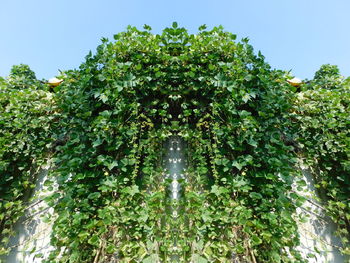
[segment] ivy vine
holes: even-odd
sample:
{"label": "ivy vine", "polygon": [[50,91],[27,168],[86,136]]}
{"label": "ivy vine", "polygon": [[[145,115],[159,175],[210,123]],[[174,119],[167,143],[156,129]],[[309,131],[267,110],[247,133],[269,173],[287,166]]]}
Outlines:
{"label": "ivy vine", "polygon": [[[115,42],[103,39],[95,54],[89,53],[79,69],[62,72],[58,77],[64,81],[54,89],[35,78],[35,74],[25,65],[15,66],[8,79],[0,79],[0,188],[1,192],[0,219],[1,254],[7,253],[6,245],[14,224],[22,214],[35,181],[35,173],[50,157],[54,164],[47,184],[57,184],[57,190],[45,200],[55,209],[51,242],[55,249],[45,261],[50,262],[168,262],[175,256],[179,262],[306,262],[296,248],[299,242],[295,213],[303,198],[292,192],[292,184],[300,174],[296,168],[297,158],[303,158],[314,170],[319,190],[325,197],[325,206],[330,216],[338,224],[344,247],[343,253],[348,254],[350,209],[349,204],[349,82],[342,79],[336,67],[325,65],[316,73],[315,78],[296,90],[285,81],[290,77],[287,72],[271,69],[260,52],[256,54],[246,38],[236,42],[236,36],[218,27],[208,30],[203,25],[195,35],[174,23],[160,34],[152,34],[149,25],[142,30],[132,27],[114,36]],[[164,162],[166,141],[173,135],[180,136],[186,144],[187,167],[180,200],[169,201],[167,190],[170,183],[166,180]],[[169,212],[169,205],[181,211],[176,219]]]}
{"label": "ivy vine", "polygon": [[5,255],[8,251],[7,245],[9,241],[9,236],[14,235],[13,228],[15,223],[23,214],[25,208],[29,203],[31,194],[35,184],[37,175],[43,165],[46,164],[51,154],[54,141],[52,133],[56,118],[56,112],[53,95],[49,90],[48,86],[37,80],[33,71],[26,65],[19,65],[13,67],[7,80],[0,78],[0,173],[0,250],[0,255]]}

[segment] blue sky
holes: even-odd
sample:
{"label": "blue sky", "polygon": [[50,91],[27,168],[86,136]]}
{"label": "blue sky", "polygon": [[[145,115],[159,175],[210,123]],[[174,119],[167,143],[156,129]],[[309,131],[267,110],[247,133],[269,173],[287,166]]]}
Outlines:
{"label": "blue sky", "polygon": [[13,64],[26,63],[36,72],[37,78],[49,78],[58,74],[58,69],[63,70],[77,68],[90,50],[94,52],[102,37],[112,38],[114,34],[125,30],[128,25],[133,25],[141,28],[144,23],[150,25],[155,33],[160,33],[163,28],[170,26],[174,20],[194,34],[200,25],[207,24],[209,28],[222,24],[226,30],[238,35],[238,38],[248,37],[256,52],[261,51],[273,68],[292,70],[292,74],[301,78],[313,78],[314,73],[323,63],[337,64],[344,76],[350,76],[350,0],[201,0],[178,0],[174,1],[160,0],[58,0],[0,0],[0,76],[7,76]]}

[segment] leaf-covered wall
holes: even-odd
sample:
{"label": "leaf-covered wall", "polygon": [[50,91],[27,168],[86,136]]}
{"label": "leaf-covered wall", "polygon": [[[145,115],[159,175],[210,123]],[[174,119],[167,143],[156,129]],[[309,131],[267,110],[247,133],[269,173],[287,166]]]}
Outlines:
{"label": "leaf-covered wall", "polygon": [[[153,35],[147,25],[143,31],[132,27],[114,36],[114,42],[103,39],[95,54],[90,53],[79,69],[61,72],[62,84],[54,88],[36,79],[34,74],[25,66],[15,67],[10,77],[0,81],[0,187],[2,200],[0,209],[2,253],[6,253],[6,244],[13,225],[23,212],[35,178],[36,168],[52,157],[55,166],[46,185],[57,180],[58,188],[46,201],[55,209],[56,217],[50,242],[56,248],[46,262],[169,262],[175,255],[180,262],[304,262],[297,248],[299,241],[295,213],[304,198],[293,191],[292,182],[299,181],[300,173],[296,167],[296,158],[305,158],[313,168],[329,214],[339,227],[338,231],[343,240],[344,253],[348,253],[349,233],[349,164],[349,84],[338,75],[336,67],[325,66],[316,74],[315,79],[295,89],[285,81],[291,77],[287,72],[271,69],[260,53],[255,54],[247,39],[236,41],[236,36],[219,27],[208,31],[203,25],[197,34],[190,34],[175,23],[158,35]],[[187,180],[181,182],[183,191],[180,201],[171,203],[168,197],[164,166],[164,145],[168,138],[174,135],[180,136],[186,144]],[[180,214],[175,220],[168,212],[169,205],[178,206]]]}

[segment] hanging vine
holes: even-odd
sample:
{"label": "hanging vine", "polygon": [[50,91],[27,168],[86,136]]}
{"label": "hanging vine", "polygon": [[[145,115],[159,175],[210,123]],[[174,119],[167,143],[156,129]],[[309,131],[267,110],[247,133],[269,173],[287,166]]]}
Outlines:
{"label": "hanging vine", "polygon": [[42,165],[46,164],[52,153],[54,139],[52,136],[55,123],[57,119],[56,108],[53,98],[53,94],[49,91],[49,87],[37,80],[33,71],[26,65],[21,64],[12,68],[10,75],[7,79],[0,78],[0,194],[0,256],[8,253],[9,249],[7,245],[9,241],[10,236],[14,235],[14,227],[16,222],[24,213],[24,211],[30,202],[30,197],[35,186],[37,176],[41,171]]}
{"label": "hanging vine", "polygon": [[[94,55],[90,52],[79,69],[64,72],[59,76],[64,82],[53,90],[35,79],[35,75],[26,68],[13,68],[22,74],[13,73],[8,80],[0,79],[0,170],[2,174],[0,185],[2,202],[0,208],[2,254],[8,252],[5,248],[13,225],[25,209],[25,192],[33,187],[33,170],[47,161],[49,152],[54,164],[48,183],[58,183],[58,189],[46,200],[55,210],[51,242],[55,249],[45,261],[49,262],[169,262],[172,255],[177,254],[180,262],[304,262],[297,248],[299,241],[298,231],[294,216],[303,199],[292,192],[292,181],[299,175],[295,168],[302,146],[306,158],[319,172],[317,179],[320,190],[326,194],[328,212],[339,225],[339,233],[348,245],[348,178],[344,175],[348,170],[348,104],[349,85],[337,78],[317,76],[308,89],[297,92],[288,85],[286,72],[271,69],[260,52],[256,55],[246,39],[236,42],[236,36],[218,27],[208,30],[203,25],[197,34],[190,34],[175,23],[158,35],[151,34],[149,25],[140,30],[133,27],[114,36],[115,42],[104,39]],[[164,176],[164,143],[173,135],[181,137],[186,145],[186,180],[181,181],[183,192],[179,201],[169,201],[167,191],[169,183]],[[169,203],[181,212],[177,218],[172,217],[168,212]],[[322,120],[331,114],[327,121]]]}

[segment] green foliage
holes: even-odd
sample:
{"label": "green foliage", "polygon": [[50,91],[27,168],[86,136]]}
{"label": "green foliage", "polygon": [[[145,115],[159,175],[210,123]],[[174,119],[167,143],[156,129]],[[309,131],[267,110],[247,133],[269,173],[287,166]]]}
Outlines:
{"label": "green foliage", "polygon": [[[117,42],[113,44],[104,39],[95,56],[88,55],[78,71],[66,72],[61,78],[65,81],[57,90],[57,104],[61,112],[60,129],[55,137],[62,138],[62,144],[58,146],[55,161],[57,168],[51,175],[58,179],[59,189],[51,199],[58,217],[55,222],[52,242],[57,248],[47,261],[72,262],[110,262],[117,257],[126,262],[135,262],[143,259],[148,260],[159,248],[158,239],[162,234],[159,224],[164,210],[163,203],[165,198],[159,178],[161,174],[159,163],[162,154],[161,123],[165,116],[166,102],[157,102],[161,97],[157,93],[154,79],[160,78],[161,70],[156,66],[162,63],[163,58],[155,45],[161,40],[146,31],[141,32],[131,28],[128,32],[116,35]],[[158,114],[157,107],[164,110]]]}
{"label": "green foliage", "polygon": [[8,80],[12,88],[23,89],[21,88],[26,88],[31,85],[31,88],[37,88],[37,86],[40,86],[38,81],[37,80],[34,72],[30,69],[28,65],[22,64],[18,65],[14,65],[11,69],[10,74]]}
{"label": "green foliage", "polygon": [[[173,27],[165,29],[162,35],[156,35],[130,27],[127,31],[114,36],[117,41],[113,43],[103,39],[94,56],[88,55],[78,71],[71,71],[62,76],[64,81],[57,91],[57,104],[62,113],[58,138],[64,138],[55,158],[57,168],[52,175],[59,179],[59,191],[55,194],[54,203],[58,217],[54,224],[53,244],[59,249],[51,255],[51,260],[56,259],[60,251],[60,262],[85,262],[110,260],[115,256],[126,262],[133,262],[137,259],[148,261],[155,257],[165,260],[172,255],[178,255],[181,262],[187,262],[192,259],[207,261],[228,261],[234,256],[248,261],[256,259],[262,262],[280,261],[291,262],[299,256],[291,250],[292,258],[284,248],[298,245],[295,223],[292,218],[295,208],[288,193],[291,180],[285,183],[277,174],[292,177],[293,162],[289,147],[283,142],[282,137],[287,120],[284,115],[291,106],[289,90],[283,72],[272,71],[260,54],[256,56],[245,38],[241,43],[234,43],[235,36],[218,28],[206,32],[203,27],[198,35],[190,35],[174,22]],[[163,155],[159,149],[166,138],[173,134],[179,134],[190,144],[188,158],[194,160],[189,167],[188,182],[182,203],[171,205],[180,207],[183,212],[179,219],[173,220],[166,212],[167,203],[163,203],[165,188],[153,178],[161,178],[161,170],[156,173]],[[152,250],[146,249],[148,240],[152,242]],[[107,250],[108,246],[115,247],[113,255]],[[177,248],[173,247],[173,240],[177,240]]]}
{"label": "green foliage", "polygon": [[0,79],[0,175],[0,196],[1,200],[0,205],[0,255],[6,253],[6,245],[8,241],[8,237],[12,234],[14,224],[22,214],[31,191],[35,184],[36,174],[40,170],[40,166],[46,163],[53,140],[50,135],[52,124],[55,118],[55,109],[53,101],[53,97],[51,93],[40,89],[41,85],[35,78],[34,74],[27,65],[13,66],[9,80]]}
{"label": "green foliage", "polygon": [[344,253],[350,254],[349,246],[350,244],[350,208],[349,204],[350,190],[350,122],[350,86],[348,81],[342,82],[339,74],[339,70],[334,66],[324,65],[315,75],[315,77],[311,84],[314,89],[310,89],[299,93],[296,98],[294,109],[295,126],[297,129],[295,133],[301,152],[305,161],[313,168],[318,189],[324,200],[327,212],[338,226],[338,234],[342,239]]}
{"label": "green foliage", "polygon": [[316,72],[313,80],[312,83],[313,88],[332,89],[337,89],[341,84],[343,80],[343,78],[340,74],[340,72],[337,66],[328,64],[326,64],[321,66],[319,70]]}
{"label": "green foliage", "polygon": [[[292,137],[304,148],[307,160],[320,169],[319,178],[320,186],[329,198],[327,209],[346,237],[349,208],[347,204],[349,182],[346,173],[349,169],[348,102],[349,86],[341,83],[339,72],[333,66],[325,66],[317,73],[311,89],[295,94],[286,82],[287,73],[271,69],[260,52],[256,55],[246,39],[235,42],[236,36],[217,27],[207,31],[204,24],[194,36],[175,23],[159,35],[152,35],[150,26],[144,25],[144,32],[133,27],[114,36],[114,43],[104,39],[94,55],[90,52],[79,69],[62,73],[63,83],[51,93],[26,66],[15,67],[8,80],[0,79],[0,147],[1,191],[6,198],[0,207],[3,221],[10,227],[21,214],[25,205],[25,193],[34,183],[33,168],[42,166],[54,145],[53,166],[48,184],[58,181],[58,189],[46,201],[54,208],[56,214],[51,241],[55,248],[46,262],[166,262],[173,258],[180,262],[304,262],[295,247],[300,243],[294,218],[296,207],[301,204],[301,198],[292,192],[291,184],[298,174],[294,170],[297,157]],[[167,191],[169,182],[164,179],[164,142],[172,135],[181,136],[186,143],[187,168],[185,181],[181,182],[183,189],[182,198],[178,201],[169,200]],[[169,206],[179,210],[179,216],[175,218],[169,213]],[[0,233],[5,243],[10,231]]]}
{"label": "green foliage", "polygon": [[[287,128],[290,124],[287,113],[291,106],[292,95],[285,81],[285,73],[271,70],[261,55],[255,56],[252,48],[244,39],[242,43],[234,43],[235,36],[221,31],[221,29],[214,29],[213,31],[201,33],[191,40],[186,62],[187,72],[196,67],[195,77],[188,80],[189,84],[187,90],[194,86],[196,89],[189,97],[193,99],[185,104],[184,111],[191,109],[192,114],[186,118],[189,126],[188,135],[191,164],[195,175],[207,178],[206,191],[198,190],[195,196],[201,196],[199,213],[194,214],[193,222],[200,230],[190,235],[194,240],[201,240],[205,243],[196,253],[210,262],[228,262],[234,258],[240,262],[300,262],[301,258],[295,250],[285,251],[286,247],[293,248],[298,243],[297,230],[293,217],[295,197],[290,194],[294,163],[292,147],[286,145],[284,137],[289,136]],[[186,204],[190,210],[187,214],[193,213],[193,199]],[[187,194],[195,195],[188,190]],[[200,59],[199,66],[196,59]],[[289,180],[282,180],[283,176]]]}

